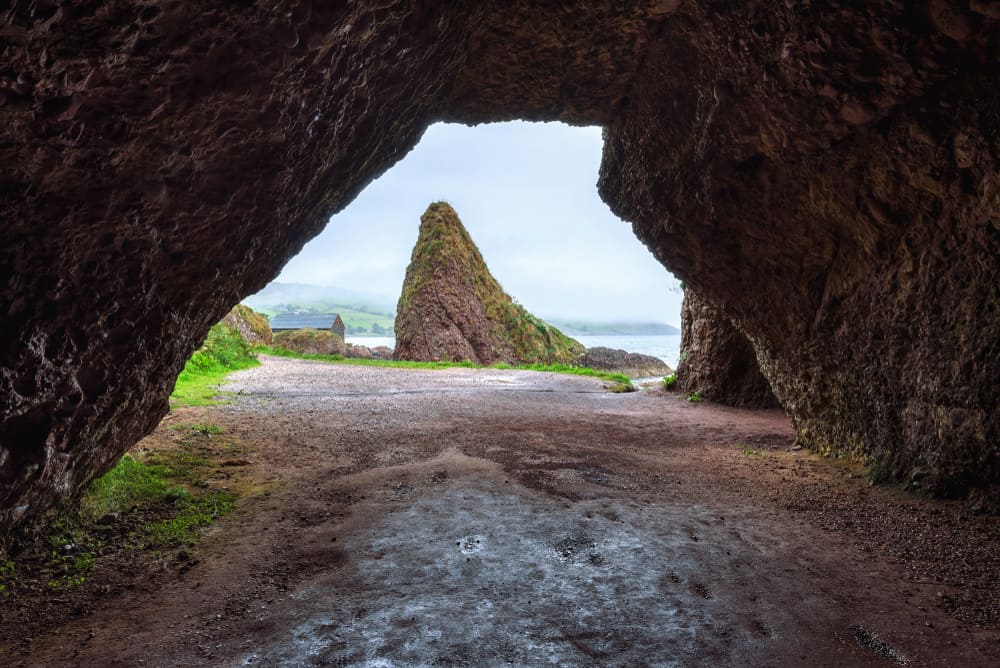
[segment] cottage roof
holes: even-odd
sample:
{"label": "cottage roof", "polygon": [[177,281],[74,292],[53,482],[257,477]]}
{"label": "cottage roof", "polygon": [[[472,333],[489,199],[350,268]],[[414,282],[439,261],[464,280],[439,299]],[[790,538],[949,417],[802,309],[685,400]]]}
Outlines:
{"label": "cottage roof", "polygon": [[329,329],[333,323],[340,315],[336,313],[326,313],[324,314],[306,314],[302,315],[290,314],[278,314],[270,318],[270,324],[272,331],[286,330],[307,328],[324,329]]}

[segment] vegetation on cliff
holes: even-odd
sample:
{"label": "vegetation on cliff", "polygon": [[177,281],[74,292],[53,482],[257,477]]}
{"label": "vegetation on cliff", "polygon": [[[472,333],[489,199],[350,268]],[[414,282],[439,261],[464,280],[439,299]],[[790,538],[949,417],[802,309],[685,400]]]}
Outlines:
{"label": "vegetation on cliff", "polygon": [[269,345],[272,341],[272,331],[267,317],[263,314],[255,311],[251,307],[238,303],[222,321],[224,323],[237,329],[243,338],[252,345]]}
{"label": "vegetation on cliff", "polygon": [[176,382],[171,397],[171,403],[175,405],[207,405],[215,402],[216,387],[225,375],[233,371],[256,366],[258,362],[251,343],[244,338],[235,326],[221,322],[212,327],[203,344],[186,363]]}
{"label": "vegetation on cliff", "polygon": [[585,351],[584,346],[529,313],[509,296],[490,273],[479,251],[451,206],[442,201],[430,205],[422,217],[419,235],[407,270],[398,304],[395,328],[397,358],[429,361],[466,359],[479,364],[507,363],[514,364],[577,364]]}

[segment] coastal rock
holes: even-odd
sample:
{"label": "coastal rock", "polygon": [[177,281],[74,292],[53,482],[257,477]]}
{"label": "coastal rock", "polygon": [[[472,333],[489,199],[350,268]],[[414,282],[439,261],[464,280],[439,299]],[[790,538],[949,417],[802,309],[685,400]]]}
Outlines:
{"label": "coastal rock", "polygon": [[471,361],[477,364],[577,363],[584,353],[583,346],[530,314],[507,295],[489,272],[480,253],[453,209],[446,203],[438,202],[430,205],[421,218],[420,230],[404,280],[395,321],[395,359],[425,361]]}
{"label": "coastal rock", "polygon": [[664,376],[671,374],[673,370],[659,358],[649,355],[637,353],[631,353],[624,350],[598,346],[587,349],[581,364],[583,366],[599,370],[621,373],[633,378]]}
{"label": "coastal rock", "polygon": [[374,359],[392,360],[394,357],[394,349],[386,346],[376,346],[371,349],[372,357]]}
{"label": "coastal rock", "polygon": [[222,322],[236,329],[245,340],[252,345],[270,346],[274,337],[267,317],[242,304],[238,304],[223,318]]}
{"label": "coastal rock", "polygon": [[274,346],[302,354],[337,355],[345,355],[347,349],[344,340],[332,331],[308,328],[293,330],[285,330],[275,333],[273,337]]}
{"label": "coastal rock", "polygon": [[372,359],[373,355],[371,349],[366,346],[357,344],[352,344],[348,343],[346,346],[345,356],[349,358],[364,359]]}
{"label": "coastal rock", "polygon": [[779,404],[766,378],[761,373],[753,346],[723,312],[687,288],[682,307],[682,328],[681,357],[677,371],[677,388],[686,393],[699,392],[705,399],[732,406],[752,408],[778,408]]}
{"label": "coastal rock", "polygon": [[915,480],[928,491],[956,495],[1000,485],[1000,114],[997,63],[1000,23],[984,3],[867,3],[498,2],[452,3],[432,9],[396,0],[344,3],[200,3],[96,0],[82,3],[16,2],[3,11],[0,50],[0,527],[10,527],[77,493],[161,420],[176,376],[208,331],[242,297],[258,291],[365,186],[408,153],[432,121],[476,123],[520,118],[602,126],[605,145],[598,185],[602,197],[664,265],[727,315],[753,343],[760,366],[795,426],[801,444],[868,462],[879,479]]}

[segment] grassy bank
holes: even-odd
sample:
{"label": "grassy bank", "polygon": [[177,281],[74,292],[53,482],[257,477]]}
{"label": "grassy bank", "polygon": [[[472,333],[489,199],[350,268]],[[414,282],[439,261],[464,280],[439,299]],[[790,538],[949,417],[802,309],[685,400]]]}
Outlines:
{"label": "grassy bank", "polygon": [[239,333],[235,328],[220,322],[212,327],[202,347],[197,350],[188,361],[178,378],[170,398],[172,405],[209,405],[220,403],[214,397],[218,394],[217,387],[229,372],[259,365],[252,347]]}
{"label": "grassy bank", "polygon": [[[214,487],[209,478],[217,478],[218,461],[240,444],[232,438],[221,436],[222,430],[214,425],[180,426],[173,437],[175,447],[124,455],[112,470],[92,482],[77,503],[52,512],[45,521],[18,534],[0,564],[0,602],[31,608],[53,591],[62,594],[104,586],[118,586],[122,572],[142,573],[149,569],[161,571],[164,560],[172,556],[172,563],[183,569],[189,550],[199,542],[203,528],[233,509],[238,495],[225,487]],[[215,434],[212,450],[205,444]]]}
{"label": "grassy bank", "polygon": [[601,371],[585,367],[580,367],[563,364],[535,364],[514,366],[501,363],[484,367],[475,364],[467,360],[458,362],[448,361],[428,362],[401,360],[384,360],[347,358],[337,355],[301,354],[281,348],[269,347],[257,347],[257,351],[264,354],[281,357],[311,360],[351,365],[396,368],[425,369],[464,368],[483,368],[525,370],[593,377],[616,384],[612,389],[616,391],[631,391],[632,387],[631,380],[623,374]]}

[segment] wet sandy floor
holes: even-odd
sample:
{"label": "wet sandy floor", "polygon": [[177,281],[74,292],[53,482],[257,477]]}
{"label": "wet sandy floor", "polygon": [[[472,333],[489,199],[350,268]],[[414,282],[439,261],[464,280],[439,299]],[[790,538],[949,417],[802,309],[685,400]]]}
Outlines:
{"label": "wet sandy floor", "polygon": [[[266,359],[262,367],[237,374],[227,389],[241,393],[230,406],[179,411],[167,421],[214,421],[247,442],[259,490],[210,530],[197,566],[106,602],[28,657],[25,665],[484,666],[695,666],[992,665],[1000,649],[996,628],[961,622],[940,601],[960,594],[958,585],[933,580],[891,551],[877,552],[860,527],[875,517],[887,531],[937,507],[869,487],[850,470],[791,449],[793,436],[781,412],[752,412],[687,402],[661,391],[611,395],[594,379],[527,372],[457,369],[442,371],[383,369]],[[850,527],[824,521],[824,507],[835,508]],[[996,528],[988,518],[968,531]]]}

